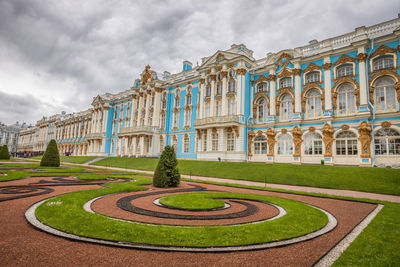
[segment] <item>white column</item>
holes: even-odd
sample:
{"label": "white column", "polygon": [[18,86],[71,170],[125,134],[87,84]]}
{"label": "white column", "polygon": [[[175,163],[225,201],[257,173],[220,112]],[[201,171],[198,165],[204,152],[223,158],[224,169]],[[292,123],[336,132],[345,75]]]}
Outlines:
{"label": "white column", "polygon": [[[245,87],[245,77],[246,69],[238,69],[237,72],[237,77],[238,75],[237,82],[237,86],[236,90],[237,94],[235,99],[236,101],[236,115],[243,115],[243,111],[244,99],[243,95]],[[243,96],[243,100],[242,98]]]}
{"label": "white column", "polygon": [[199,109],[200,109],[198,115],[199,113],[199,118],[196,119],[202,119],[204,115],[203,113],[204,105],[203,101],[204,99],[204,78],[203,78],[201,80],[200,78],[199,91],[198,97],[200,98],[199,104],[200,102]]}
{"label": "white column", "polygon": [[324,88],[325,106],[325,110],[331,110],[332,108],[331,88],[331,68],[332,64],[330,63],[330,59],[331,58],[328,57],[324,58],[324,62],[323,66],[324,72]]}
{"label": "white column", "polygon": [[360,106],[367,106],[368,102],[368,95],[367,88],[368,90],[367,81],[366,66],[366,62],[367,54],[365,53],[365,49],[366,48],[362,47],[358,49],[358,53],[357,57],[356,57],[359,63],[359,72],[360,92]]}
{"label": "white column", "polygon": [[221,112],[222,116],[224,116],[228,115],[227,112],[228,111],[227,106],[227,102],[226,93],[228,92],[227,87],[227,82],[228,76],[226,70],[225,71],[225,75],[223,76],[222,83],[222,108]]}
{"label": "white column", "polygon": [[215,103],[216,85],[216,76],[217,75],[213,74],[215,76],[211,76],[213,77],[211,80],[211,95],[210,100],[211,98],[210,105],[210,117],[212,117],[216,116],[215,111]]}
{"label": "white column", "polygon": [[144,154],[144,136],[140,136],[140,156],[143,156]]}
{"label": "white column", "polygon": [[132,149],[132,155],[136,155],[137,145],[136,147],[137,143],[137,138],[138,137],[134,136],[132,138],[132,145],[131,143]]}
{"label": "white column", "polygon": [[138,102],[139,100],[138,113],[138,122],[137,124],[138,126],[141,125],[142,116],[141,111],[142,113],[143,104],[143,100],[144,98],[139,96]]}
{"label": "white column", "polygon": [[270,114],[271,116],[275,116],[276,114],[276,84],[275,80],[276,78],[275,71],[271,69],[269,77],[271,77],[270,84]]}
{"label": "white column", "polygon": [[145,112],[144,114],[145,118],[144,125],[147,126],[148,126],[148,120],[149,110],[151,99],[151,95],[146,93],[145,95],[146,101]]}
{"label": "white column", "polygon": [[156,91],[154,96],[155,98],[153,110],[153,122],[151,126],[160,124],[159,123],[160,118],[161,102],[161,93]]}
{"label": "white column", "polygon": [[295,78],[295,113],[301,113],[301,75],[301,71],[299,63],[296,63],[295,66],[296,69],[294,70]]}

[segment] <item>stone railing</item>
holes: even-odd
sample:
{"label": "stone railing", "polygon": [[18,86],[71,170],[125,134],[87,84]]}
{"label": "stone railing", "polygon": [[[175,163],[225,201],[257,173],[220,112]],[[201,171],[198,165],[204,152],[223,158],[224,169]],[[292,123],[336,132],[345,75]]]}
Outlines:
{"label": "stone railing", "polygon": [[207,125],[212,124],[230,124],[230,123],[234,124],[241,123],[245,123],[245,121],[244,116],[240,115],[229,115],[225,116],[212,117],[200,119],[195,120],[195,127]]}
{"label": "stone railing", "polygon": [[98,133],[91,133],[86,135],[86,139],[101,139],[103,135],[102,134],[101,132],[96,132]]}
{"label": "stone railing", "polygon": [[157,131],[158,129],[157,127],[151,126],[134,126],[136,127],[124,128],[120,129],[118,134],[121,135],[131,134],[144,133],[153,133]]}

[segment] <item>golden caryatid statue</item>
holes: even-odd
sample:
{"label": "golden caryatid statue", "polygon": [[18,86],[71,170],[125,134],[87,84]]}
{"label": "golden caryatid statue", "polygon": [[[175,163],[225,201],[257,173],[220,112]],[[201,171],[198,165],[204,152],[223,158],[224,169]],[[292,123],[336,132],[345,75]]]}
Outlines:
{"label": "golden caryatid statue", "polygon": [[249,157],[253,156],[252,149],[251,150],[253,143],[253,139],[255,136],[256,135],[254,131],[252,129],[250,132],[249,130],[248,137],[248,155]]}
{"label": "golden caryatid statue", "polygon": [[361,150],[361,157],[365,158],[369,158],[370,156],[370,145],[372,140],[371,131],[372,133],[372,128],[370,124],[368,122],[364,121],[359,125],[358,130],[358,132],[360,136],[358,139],[360,140],[362,149]]}
{"label": "golden caryatid statue", "polygon": [[274,156],[274,148],[276,141],[275,139],[276,135],[276,134],[272,128],[269,128],[266,133],[268,138],[267,142],[268,144],[268,152],[267,156]]}
{"label": "golden caryatid statue", "polygon": [[323,140],[325,147],[325,152],[324,156],[327,157],[332,157],[332,145],[334,140],[333,135],[334,131],[331,126],[331,125],[327,123],[323,126],[322,130],[323,136]]}
{"label": "golden caryatid statue", "polygon": [[302,139],[303,132],[301,130],[298,126],[295,126],[293,129],[292,133],[293,135],[294,148],[294,152],[293,156],[296,157],[300,157],[301,155],[301,144],[303,140]]}

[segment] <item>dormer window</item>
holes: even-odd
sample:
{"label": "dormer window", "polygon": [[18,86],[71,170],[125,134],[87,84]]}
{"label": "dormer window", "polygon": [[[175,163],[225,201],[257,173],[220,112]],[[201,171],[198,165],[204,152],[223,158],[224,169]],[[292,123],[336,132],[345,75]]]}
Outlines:
{"label": "dormer window", "polygon": [[286,88],[291,86],[292,84],[291,77],[284,77],[286,78],[282,78],[279,83],[280,86],[278,87],[282,88]]}
{"label": "dormer window", "polygon": [[394,67],[394,63],[393,58],[392,56],[383,56],[385,57],[380,57],[374,60],[373,63],[373,67],[375,71],[378,70],[387,68],[391,68]]}
{"label": "dormer window", "polygon": [[338,78],[348,76],[353,75],[353,66],[351,65],[344,65],[340,67],[337,70],[337,76]]}
{"label": "dormer window", "polygon": [[306,83],[320,82],[320,73],[318,72],[311,72],[306,75]]}
{"label": "dormer window", "polygon": [[266,83],[262,83],[258,84],[257,88],[257,92],[266,92],[268,88],[268,84]]}

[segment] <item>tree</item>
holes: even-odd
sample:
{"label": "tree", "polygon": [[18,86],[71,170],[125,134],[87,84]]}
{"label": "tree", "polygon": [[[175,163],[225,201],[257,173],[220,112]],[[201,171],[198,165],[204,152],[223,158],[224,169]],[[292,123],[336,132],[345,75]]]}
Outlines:
{"label": "tree", "polygon": [[4,159],[9,160],[10,158],[8,147],[7,145],[3,145],[0,151],[0,159]]}
{"label": "tree", "polygon": [[153,185],[156,187],[174,187],[179,185],[180,181],[180,174],[177,168],[178,163],[174,149],[170,146],[166,146],[162,153],[156,169],[153,178]]}
{"label": "tree", "polygon": [[60,165],[60,158],[59,153],[56,142],[53,138],[49,143],[46,149],[45,153],[42,158],[40,164],[40,166],[53,167],[59,167]]}

